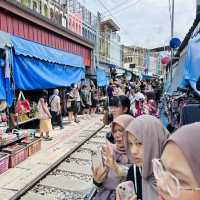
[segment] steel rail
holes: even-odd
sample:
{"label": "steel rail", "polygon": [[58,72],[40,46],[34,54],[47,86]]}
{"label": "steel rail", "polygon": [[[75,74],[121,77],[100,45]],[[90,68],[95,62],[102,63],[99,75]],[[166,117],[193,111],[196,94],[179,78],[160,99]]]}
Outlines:
{"label": "steel rail", "polygon": [[17,192],[14,196],[9,199],[11,200],[17,200],[19,199],[30,190],[39,182],[43,179],[51,172],[57,167],[65,160],[69,157],[89,140],[105,127],[105,125],[103,125],[79,143],[68,152],[59,159],[54,163],[47,169],[39,175],[28,184],[22,189]]}

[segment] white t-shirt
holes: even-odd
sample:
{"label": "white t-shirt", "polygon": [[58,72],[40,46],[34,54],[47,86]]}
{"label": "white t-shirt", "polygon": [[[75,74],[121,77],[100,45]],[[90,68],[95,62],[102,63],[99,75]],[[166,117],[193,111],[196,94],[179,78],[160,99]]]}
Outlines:
{"label": "white t-shirt", "polygon": [[60,97],[57,95],[53,95],[49,98],[50,108],[51,106],[51,111],[56,112],[60,112],[60,108],[61,110],[60,105]]}
{"label": "white t-shirt", "polygon": [[74,92],[74,97],[77,102],[80,102],[80,96],[79,91],[75,89]]}

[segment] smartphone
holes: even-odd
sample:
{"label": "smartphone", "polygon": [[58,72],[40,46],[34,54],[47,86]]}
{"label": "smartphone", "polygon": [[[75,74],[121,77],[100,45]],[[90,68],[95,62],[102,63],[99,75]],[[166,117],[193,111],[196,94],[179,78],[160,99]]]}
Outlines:
{"label": "smartphone", "polygon": [[119,194],[120,200],[129,200],[132,199],[130,200],[134,199],[133,200],[137,198],[137,195],[136,194],[134,185],[132,181],[125,181],[127,182],[123,182],[118,185],[116,191]]}
{"label": "smartphone", "polygon": [[97,150],[96,152],[92,152],[91,156],[92,164],[93,169],[99,168],[103,168],[104,166],[102,155],[101,150]]}

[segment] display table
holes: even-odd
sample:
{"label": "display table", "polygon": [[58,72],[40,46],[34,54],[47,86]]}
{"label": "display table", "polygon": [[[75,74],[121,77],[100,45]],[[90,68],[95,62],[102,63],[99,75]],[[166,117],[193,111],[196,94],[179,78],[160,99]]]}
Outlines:
{"label": "display table", "polygon": [[12,134],[15,136],[10,140],[6,141],[5,139],[5,141],[1,141],[0,144],[0,149],[1,149],[10,145],[23,139],[27,137],[28,137],[28,132],[26,131],[22,131],[24,132],[18,135],[16,134]]}
{"label": "display table", "polygon": [[36,116],[35,118],[31,118],[28,120],[16,123],[18,124],[16,125],[21,125],[27,123],[38,119]]}

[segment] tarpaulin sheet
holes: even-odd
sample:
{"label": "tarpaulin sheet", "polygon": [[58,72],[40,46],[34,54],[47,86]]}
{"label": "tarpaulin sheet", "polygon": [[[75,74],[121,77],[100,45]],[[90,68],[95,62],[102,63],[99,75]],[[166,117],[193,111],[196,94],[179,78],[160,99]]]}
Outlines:
{"label": "tarpaulin sheet", "polygon": [[172,83],[166,83],[166,92],[171,93],[174,91],[176,91],[178,87],[186,87],[190,85],[194,90],[195,91],[200,95],[200,93],[197,89],[196,87],[196,83],[200,75],[200,53],[199,55],[200,47],[200,34],[199,34],[195,36],[196,37],[190,39],[188,45],[186,55],[182,57],[179,61],[178,65],[175,69],[173,73],[173,76]]}
{"label": "tarpaulin sheet", "polygon": [[145,74],[142,74],[141,80],[150,80],[154,77],[153,76]]}
{"label": "tarpaulin sheet", "polygon": [[178,87],[183,87],[184,76],[185,70],[185,56],[184,56],[180,58],[179,62],[173,70],[172,82],[169,86],[167,90],[167,93],[172,94],[175,90],[176,92]]}
{"label": "tarpaulin sheet", "polygon": [[18,55],[28,56],[53,63],[57,63],[58,64],[71,66],[76,67],[84,67],[84,62],[82,57],[74,54],[69,53],[56,49],[50,47],[34,42],[18,37],[14,36],[11,36],[11,41],[13,46],[15,50],[15,54]]}
{"label": "tarpaulin sheet", "polygon": [[186,60],[185,65],[184,82],[183,84],[186,85],[190,84],[193,89],[200,95],[200,93],[197,89],[196,87],[196,83],[200,75],[200,53],[199,55],[200,47],[200,34],[199,34],[195,37],[190,39],[187,49]]}
{"label": "tarpaulin sheet", "polygon": [[102,69],[98,67],[96,69],[97,83],[98,86],[107,86],[109,83],[109,78],[107,76],[106,72]]}
{"label": "tarpaulin sheet", "polygon": [[58,64],[54,63],[50,63],[43,60],[35,59],[37,58],[32,58],[21,55],[14,55],[14,68],[13,73],[14,71],[14,78],[16,89],[30,90],[41,89],[45,89],[52,88],[69,86],[73,83],[75,83],[82,79],[85,75],[84,68],[78,67],[72,67]]}
{"label": "tarpaulin sheet", "polygon": [[6,100],[6,94],[5,85],[5,81],[4,68],[2,67],[0,67],[0,100]]}

